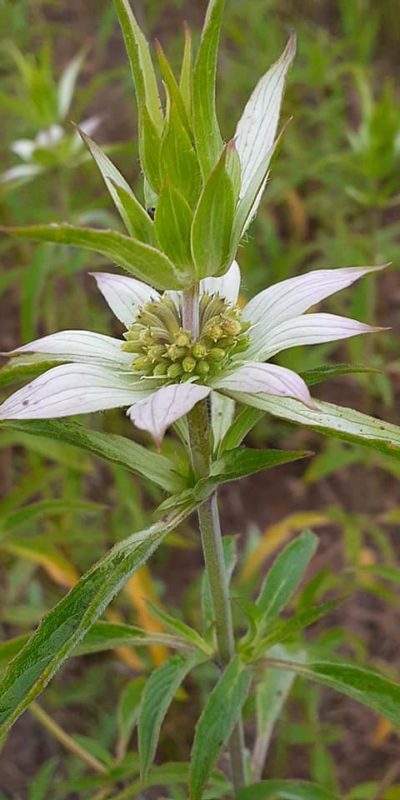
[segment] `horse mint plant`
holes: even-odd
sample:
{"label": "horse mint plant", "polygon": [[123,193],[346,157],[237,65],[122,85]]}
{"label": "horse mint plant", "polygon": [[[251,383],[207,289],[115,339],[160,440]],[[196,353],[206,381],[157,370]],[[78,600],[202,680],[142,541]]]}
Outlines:
{"label": "horse mint plant", "polygon": [[[392,424],[311,397],[306,376],[271,362],[276,355],[295,346],[337,341],[382,329],[365,323],[312,309],[333,294],[381,268],[377,266],[313,270],[269,286],[239,307],[240,271],[236,258],[238,247],[261,202],[275,145],[286,74],[296,51],[293,34],[281,57],[260,79],[243,112],[232,141],[224,143],[214,106],[217,53],[224,6],[223,0],[210,0],[195,61],[187,29],[181,73],[177,80],[160,46],[157,52],[166,95],[162,103],[148,44],[126,0],[115,0],[136,87],[143,197],[139,197],[98,145],[82,133],[127,232],[79,227],[65,223],[7,229],[15,235],[92,250],[128,273],[95,272],[97,286],[121,325],[118,337],[83,330],[67,330],[47,335],[10,352],[12,373],[24,379],[26,367],[38,376],[7,398],[0,407],[2,425],[77,445],[151,480],[170,493],[157,510],[157,522],[119,542],[92,567],[44,619],[24,647],[18,639],[13,659],[1,680],[0,737],[9,728],[70,655],[116,647],[116,627],[134,647],[155,642],[143,631],[103,621],[92,641],[93,626],[127,580],[185,519],[197,510],[205,569],[202,632],[165,613],[161,620],[175,635],[157,634],[157,641],[179,651],[152,673],[144,688],[138,718],[138,745],[142,784],[157,785],[151,772],[162,722],[180,684],[193,668],[208,661],[214,686],[205,700],[194,733],[190,765],[179,764],[177,783],[186,783],[189,800],[200,800],[212,781],[210,796],[248,800],[264,796],[262,783],[253,795],[242,788],[259,780],[273,724],[267,714],[267,729],[257,730],[257,758],[249,756],[249,745],[259,720],[245,728],[241,712],[250,692],[262,685],[266,675],[297,674],[341,691],[400,725],[400,687],[383,676],[342,661],[318,661],[300,637],[304,628],[323,613],[305,608],[294,621],[280,618],[299,584],[318,543],[314,534],[307,530],[284,549],[267,574],[257,599],[243,599],[240,630],[234,625],[229,583],[235,560],[231,539],[222,540],[216,491],[218,485],[310,454],[305,452],[247,448],[241,444],[262,411],[337,438],[400,456],[400,430]],[[126,438],[57,422],[57,418],[105,410],[124,407],[135,426],[151,433],[160,452],[166,430],[180,419],[178,455],[165,446],[166,455],[132,441],[133,427],[127,426]],[[225,746],[230,752],[225,777],[213,771]],[[100,787],[102,798],[113,792],[108,774]],[[326,366],[314,370],[313,383],[326,377]],[[246,704],[246,720],[257,702]],[[323,795],[312,785],[308,797]]]}

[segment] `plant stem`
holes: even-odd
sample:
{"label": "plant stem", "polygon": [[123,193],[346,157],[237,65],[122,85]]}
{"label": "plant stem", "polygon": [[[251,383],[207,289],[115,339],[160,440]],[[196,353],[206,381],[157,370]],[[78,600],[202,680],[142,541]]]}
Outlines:
{"label": "plant stem", "polygon": [[46,713],[42,707],[35,702],[32,702],[29,707],[29,710],[32,715],[43,727],[69,751],[80,758],[84,762],[92,769],[98,773],[107,774],[107,768],[94,756],[79,744],[68,734]]}
{"label": "plant stem", "polygon": [[[229,589],[225,568],[219,515],[216,492],[199,507],[198,515],[205,563],[213,605],[218,651],[221,662],[225,665],[230,661],[235,652],[235,645]],[[208,414],[207,401],[205,400],[197,404],[188,416],[189,436],[193,469],[197,478],[208,476],[210,463],[210,428]],[[245,747],[242,721],[240,720],[233,731],[229,745],[232,776],[235,792],[245,785]]]}

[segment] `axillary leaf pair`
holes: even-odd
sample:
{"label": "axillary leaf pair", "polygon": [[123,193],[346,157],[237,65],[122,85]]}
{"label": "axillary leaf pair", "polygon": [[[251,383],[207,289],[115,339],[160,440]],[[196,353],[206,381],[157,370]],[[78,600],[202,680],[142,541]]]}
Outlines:
{"label": "axillary leaf pair", "polygon": [[138,108],[140,162],[144,180],[144,202],[140,202],[126,180],[104,152],[81,130],[81,135],[98,167],[126,229],[126,233],[77,227],[68,224],[31,226],[11,229],[14,234],[44,241],[64,243],[96,251],[141,280],[160,290],[187,288],[206,277],[223,275],[232,263],[242,235],[255,212],[265,183],[274,145],[286,72],[293,57],[295,45],[293,36],[281,57],[260,81],[246,107],[232,140],[224,145],[219,128],[215,108],[215,83],[218,47],[224,2],[216,0],[210,4],[196,58],[193,58],[191,36],[187,27],[180,77],[176,78],[160,44],[156,47],[165,96],[163,104],[149,47],[127,0],[115,0],[133,76]]}

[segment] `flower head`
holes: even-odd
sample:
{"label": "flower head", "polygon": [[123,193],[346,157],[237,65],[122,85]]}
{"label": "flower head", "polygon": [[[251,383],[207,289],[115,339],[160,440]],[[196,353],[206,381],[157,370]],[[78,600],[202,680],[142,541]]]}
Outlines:
{"label": "flower head", "polygon": [[237,304],[241,273],[235,261],[224,277],[204,279],[201,284],[199,337],[195,338],[183,325],[181,292],[168,292],[160,295],[145,284],[130,278],[104,273],[95,274],[98,286],[113,312],[126,328],[124,338],[118,339],[87,331],[71,330],[50,335],[23,346],[10,355],[40,357],[50,361],[69,362],[52,368],[7,399],[0,407],[0,419],[29,419],[66,416],[118,407],[128,406],[128,414],[136,426],[150,431],[159,445],[168,426],[190,411],[197,402],[210,394],[220,393],[234,398],[236,392],[259,393],[295,398],[311,407],[313,402],[302,378],[293,371],[265,361],[279,352],[293,346],[338,340],[378,329],[357,321],[325,313],[305,313],[309,308],[377,267],[319,270],[281,282],[264,290],[251,300],[241,313]]}

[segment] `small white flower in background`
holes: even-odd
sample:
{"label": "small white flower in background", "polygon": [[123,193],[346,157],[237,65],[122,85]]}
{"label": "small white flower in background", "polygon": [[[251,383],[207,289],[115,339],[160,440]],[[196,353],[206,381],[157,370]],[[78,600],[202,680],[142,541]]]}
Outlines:
{"label": "small white flower in background", "polygon": [[23,346],[10,355],[38,354],[50,361],[72,362],[54,367],[9,397],[0,407],[0,419],[28,419],[53,418],[128,406],[128,414],[136,426],[151,432],[159,446],[167,427],[189,412],[198,401],[215,392],[235,396],[235,392],[260,393],[294,398],[307,405],[313,405],[307,386],[300,376],[290,370],[265,361],[279,352],[294,346],[339,340],[380,329],[348,318],[324,313],[304,313],[312,306],[366,274],[381,268],[375,267],[319,270],[283,281],[264,290],[252,299],[241,313],[236,305],[240,283],[240,272],[236,261],[222,278],[207,278],[201,283],[203,320],[197,342],[181,325],[181,293],[166,293],[161,296],[149,286],[132,278],[104,273],[94,274],[99,288],[114,313],[126,328],[125,341],[88,331],[72,330],[53,334]]}

